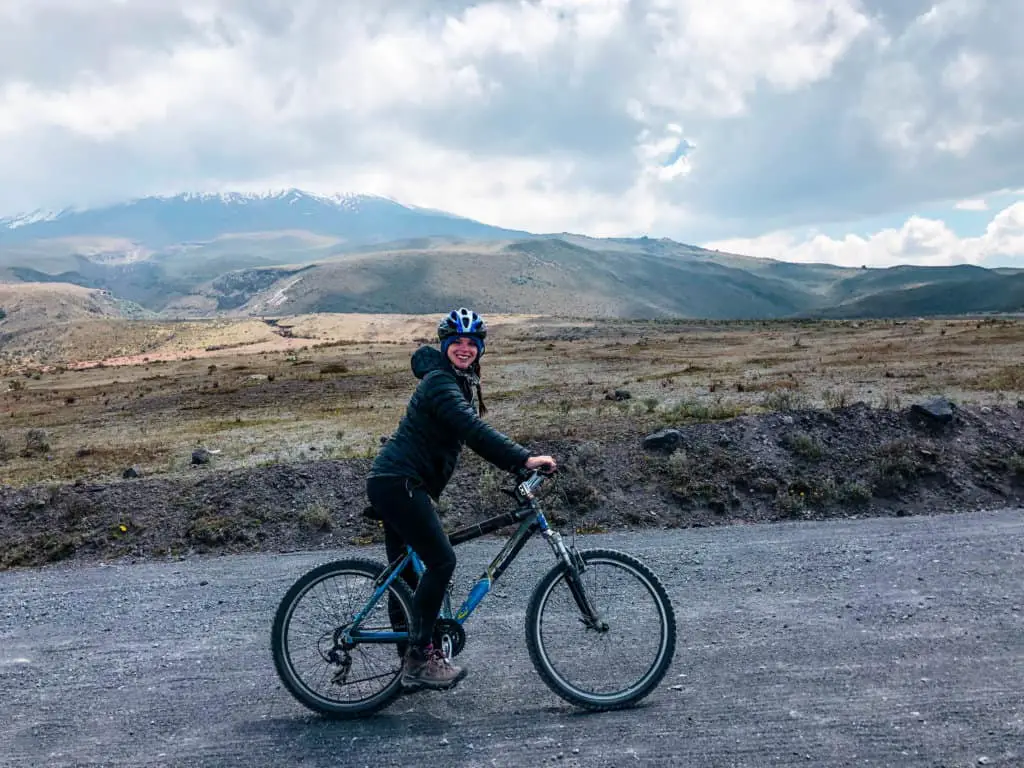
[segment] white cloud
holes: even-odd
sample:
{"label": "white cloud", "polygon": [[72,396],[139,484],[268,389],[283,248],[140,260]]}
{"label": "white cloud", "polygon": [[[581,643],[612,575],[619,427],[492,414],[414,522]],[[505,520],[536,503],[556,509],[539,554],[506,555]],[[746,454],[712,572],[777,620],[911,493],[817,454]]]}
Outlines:
{"label": "white cloud", "polygon": [[976,237],[960,237],[942,221],[912,216],[898,229],[885,229],[866,237],[851,235],[838,239],[819,233],[777,232],[754,238],[724,240],[707,243],[705,247],[746,255],[806,263],[828,263],[846,266],[888,266],[899,264],[935,266],[965,263],[984,265],[1011,265],[1024,267],[1024,199],[1002,209],[991,219],[984,233]]}
{"label": "white cloud", "polygon": [[367,191],[533,231],[668,235],[682,240],[720,239],[912,208],[927,201],[982,198],[994,190],[1017,187],[1024,176],[1024,95],[1004,85],[1024,78],[1024,59],[1014,31],[1024,24],[1024,11],[1017,0],[884,3],[880,0],[434,0],[186,0],[173,4],[136,0],[0,0],[0,213],[103,202],[155,192],[304,185],[323,191]]}
{"label": "white cloud", "polygon": [[983,211],[988,210],[988,203],[983,199],[965,199],[959,201],[954,204],[954,208],[958,210],[971,211]]}
{"label": "white cloud", "polygon": [[1024,9],[1009,0],[995,0],[987,5],[967,0],[941,0],[911,22],[909,26],[887,44],[891,53],[867,74],[859,112],[864,121],[875,126],[877,139],[903,155],[903,162],[913,165],[937,154],[965,158],[987,138],[1007,140],[1021,137],[1023,124],[1019,101],[1001,96],[1007,76],[1018,77],[1024,70],[1024,61],[1018,48],[1003,48],[1011,38],[1002,27],[1024,22]]}
{"label": "white cloud", "polygon": [[[655,180],[643,176],[626,191],[614,194],[588,189],[573,189],[564,182],[576,171],[572,158],[538,160],[525,157],[475,159],[464,153],[409,141],[398,131],[389,136],[378,137],[392,147],[392,160],[407,169],[399,179],[373,161],[345,168],[346,181],[351,189],[370,194],[394,195],[410,204],[452,211],[464,206],[466,200],[474,200],[473,216],[483,221],[538,232],[586,232],[597,237],[646,234],[661,221],[671,218],[685,225],[687,215],[658,198]],[[296,182],[301,188],[326,194],[337,190],[338,168],[324,167],[303,172],[298,178],[292,173],[241,187],[242,191],[257,191],[269,187],[283,187]],[[234,183],[223,185],[223,190],[240,188]],[[509,199],[518,201],[514,208],[506,207]],[[444,178],[444,184],[436,184],[437,178]]]}
{"label": "white cloud", "polygon": [[704,110],[718,116],[731,116],[745,111],[748,97],[762,81],[782,91],[792,91],[826,78],[836,62],[870,23],[853,0],[824,0],[820,2],[741,0],[730,2],[676,2],[672,0],[652,1],[646,19],[654,44],[654,57],[659,65],[649,71],[648,99],[655,106],[686,111]]}

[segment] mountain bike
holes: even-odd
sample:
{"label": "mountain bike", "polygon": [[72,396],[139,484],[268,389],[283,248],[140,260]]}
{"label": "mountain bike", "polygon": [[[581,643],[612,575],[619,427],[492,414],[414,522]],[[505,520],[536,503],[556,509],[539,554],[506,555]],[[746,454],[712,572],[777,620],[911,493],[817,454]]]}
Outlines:
{"label": "mountain bike", "polygon": [[[449,660],[462,652],[466,642],[465,623],[533,535],[540,532],[552,549],[557,562],[534,587],[525,616],[526,642],[532,664],[543,681],[557,695],[576,706],[595,711],[614,710],[637,704],[661,682],[673,659],[676,639],[675,612],[664,586],[650,568],[631,555],[612,549],[578,550],[549,525],[539,502],[538,491],[549,476],[537,470],[518,470],[514,489],[501,489],[518,502],[514,509],[448,534],[453,547],[514,524],[520,524],[471,588],[458,609],[452,610],[453,585],[449,583],[435,626],[433,641]],[[412,619],[412,592],[400,575],[410,563],[419,575],[425,568],[413,550],[407,547],[406,553],[387,565],[367,559],[343,559],[323,564],[302,575],[288,590],[278,606],[272,628],[272,652],[276,670],[286,689],[304,706],[326,717],[339,719],[366,716],[387,706],[401,694],[402,661]]]}

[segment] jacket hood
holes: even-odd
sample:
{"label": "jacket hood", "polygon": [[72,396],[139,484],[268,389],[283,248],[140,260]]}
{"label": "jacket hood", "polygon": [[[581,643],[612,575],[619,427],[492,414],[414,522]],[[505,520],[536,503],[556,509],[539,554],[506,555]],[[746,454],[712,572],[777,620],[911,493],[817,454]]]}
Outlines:
{"label": "jacket hood", "polygon": [[444,355],[435,347],[424,345],[419,348],[412,356],[411,361],[412,370],[417,379],[422,379],[429,373],[434,370],[443,369],[450,369],[450,365]]}

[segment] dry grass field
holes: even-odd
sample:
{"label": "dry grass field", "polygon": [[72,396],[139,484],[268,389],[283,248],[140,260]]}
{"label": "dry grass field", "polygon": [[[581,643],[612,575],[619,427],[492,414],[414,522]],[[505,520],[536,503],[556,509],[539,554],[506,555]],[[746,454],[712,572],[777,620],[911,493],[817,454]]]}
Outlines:
{"label": "dry grass field", "polygon": [[[191,451],[200,445],[215,452],[219,470],[315,459],[369,457],[396,425],[415,383],[408,360],[418,344],[433,337],[434,316],[308,315],[265,322],[260,320],[164,322],[96,319],[51,326],[21,336],[6,348],[0,383],[0,483],[7,486],[116,479],[132,465],[145,477],[190,471]],[[931,395],[945,395],[960,405],[1015,405],[1024,395],[1024,320],[1009,318],[810,322],[614,322],[494,316],[484,367],[484,394],[492,423],[521,440],[609,440],[638,437],[663,425],[719,420],[742,414],[810,407],[831,408],[863,401],[877,408],[896,409]],[[629,399],[614,399],[614,390],[628,390]]]}

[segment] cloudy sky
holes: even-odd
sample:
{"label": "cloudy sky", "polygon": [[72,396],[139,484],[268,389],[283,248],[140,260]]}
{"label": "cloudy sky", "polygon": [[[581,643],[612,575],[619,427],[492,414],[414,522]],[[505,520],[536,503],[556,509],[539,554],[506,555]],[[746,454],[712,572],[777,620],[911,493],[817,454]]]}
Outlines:
{"label": "cloudy sky", "polygon": [[756,255],[857,265],[973,263],[1024,266],[1024,45],[1024,2],[1013,0],[535,0],[468,2],[455,0],[0,0],[0,215],[185,191],[254,190],[295,186],[313,191],[375,193],[529,231],[662,236]]}

